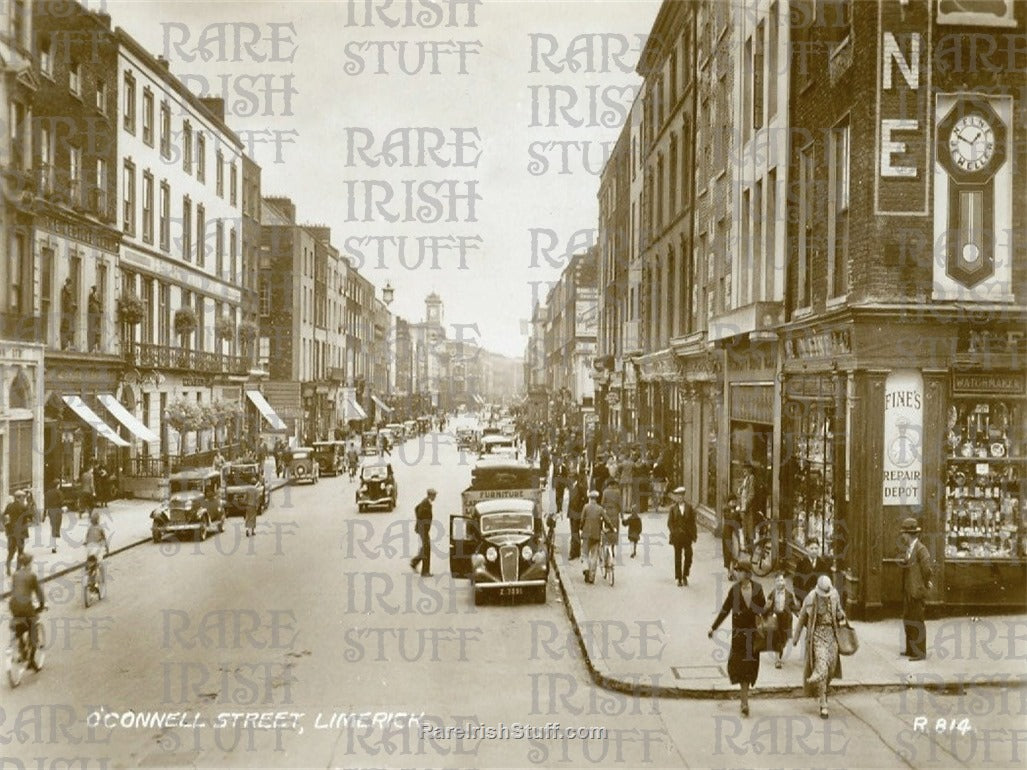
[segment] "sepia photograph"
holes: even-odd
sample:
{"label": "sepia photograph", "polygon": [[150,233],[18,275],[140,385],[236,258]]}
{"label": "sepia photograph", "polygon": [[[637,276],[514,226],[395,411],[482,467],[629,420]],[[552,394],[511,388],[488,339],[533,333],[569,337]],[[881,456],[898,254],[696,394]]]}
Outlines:
{"label": "sepia photograph", "polygon": [[0,492],[7,560],[0,584],[0,770],[117,770],[123,768],[401,768],[1008,769],[1027,767],[1027,0],[0,0]]}

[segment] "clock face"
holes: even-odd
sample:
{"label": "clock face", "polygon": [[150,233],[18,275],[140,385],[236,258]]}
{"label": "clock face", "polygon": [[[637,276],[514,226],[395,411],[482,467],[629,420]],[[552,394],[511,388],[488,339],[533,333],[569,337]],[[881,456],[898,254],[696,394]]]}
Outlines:
{"label": "clock face", "polygon": [[968,172],[975,172],[987,166],[995,154],[996,143],[994,129],[986,118],[978,114],[969,114],[960,118],[954,123],[949,136],[948,144],[953,163],[961,169]]}

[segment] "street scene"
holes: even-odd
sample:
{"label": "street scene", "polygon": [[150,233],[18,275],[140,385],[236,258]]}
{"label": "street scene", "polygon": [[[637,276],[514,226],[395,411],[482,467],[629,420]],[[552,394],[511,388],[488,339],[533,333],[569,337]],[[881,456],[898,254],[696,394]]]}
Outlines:
{"label": "street scene", "polygon": [[6,563],[1,581],[0,769],[239,767],[1017,768],[1027,765],[1027,63],[1027,3],[1019,0],[350,0],[234,3],[151,0],[14,0],[0,11],[0,180],[0,495]]}

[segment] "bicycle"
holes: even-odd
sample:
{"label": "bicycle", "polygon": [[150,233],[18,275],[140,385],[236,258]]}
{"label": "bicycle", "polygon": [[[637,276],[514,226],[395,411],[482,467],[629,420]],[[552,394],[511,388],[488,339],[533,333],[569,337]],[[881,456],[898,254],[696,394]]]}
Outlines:
{"label": "bicycle", "polygon": [[38,643],[33,647],[30,631],[31,623],[29,618],[21,617],[11,617],[9,625],[11,633],[9,644],[5,654],[5,666],[11,688],[19,686],[30,661],[35,657],[37,670],[41,670],[44,662],[46,645],[45,628],[39,621],[38,615],[46,608],[40,607],[36,616],[36,628]]}
{"label": "bicycle", "polygon": [[106,570],[94,554],[90,554],[84,567],[83,576],[83,596],[85,608],[89,608],[93,602],[106,598],[107,593],[106,584]]}
{"label": "bicycle", "polygon": [[771,520],[763,520],[754,529],[753,545],[750,555],[750,563],[754,574],[760,577],[764,577],[770,574],[778,564],[778,560],[776,556],[775,529]]}

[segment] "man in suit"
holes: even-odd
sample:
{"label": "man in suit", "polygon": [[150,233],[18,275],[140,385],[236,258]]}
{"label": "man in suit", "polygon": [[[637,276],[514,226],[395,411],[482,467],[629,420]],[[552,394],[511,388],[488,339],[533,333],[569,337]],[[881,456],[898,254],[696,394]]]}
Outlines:
{"label": "man in suit", "polygon": [[691,566],[693,558],[693,545],[697,539],[697,528],[694,508],[685,501],[686,488],[680,486],[671,492],[672,502],[668,516],[668,527],[670,535],[670,542],[674,549],[675,578],[679,586],[687,586]]}
{"label": "man in suit", "polygon": [[911,661],[923,661],[926,657],[926,643],[925,604],[928,591],[933,588],[933,566],[930,554],[926,546],[920,542],[918,536],[921,530],[915,518],[908,518],[903,521],[901,532],[906,549],[903,562],[903,620],[905,643],[905,648],[901,655],[909,657]]}
{"label": "man in suit", "polygon": [[415,507],[415,529],[421,540],[421,552],[411,560],[410,565],[412,570],[416,571],[420,563],[422,577],[432,577],[430,570],[431,550],[430,533],[433,516],[432,504],[437,495],[436,489],[429,488],[424,499]]}

